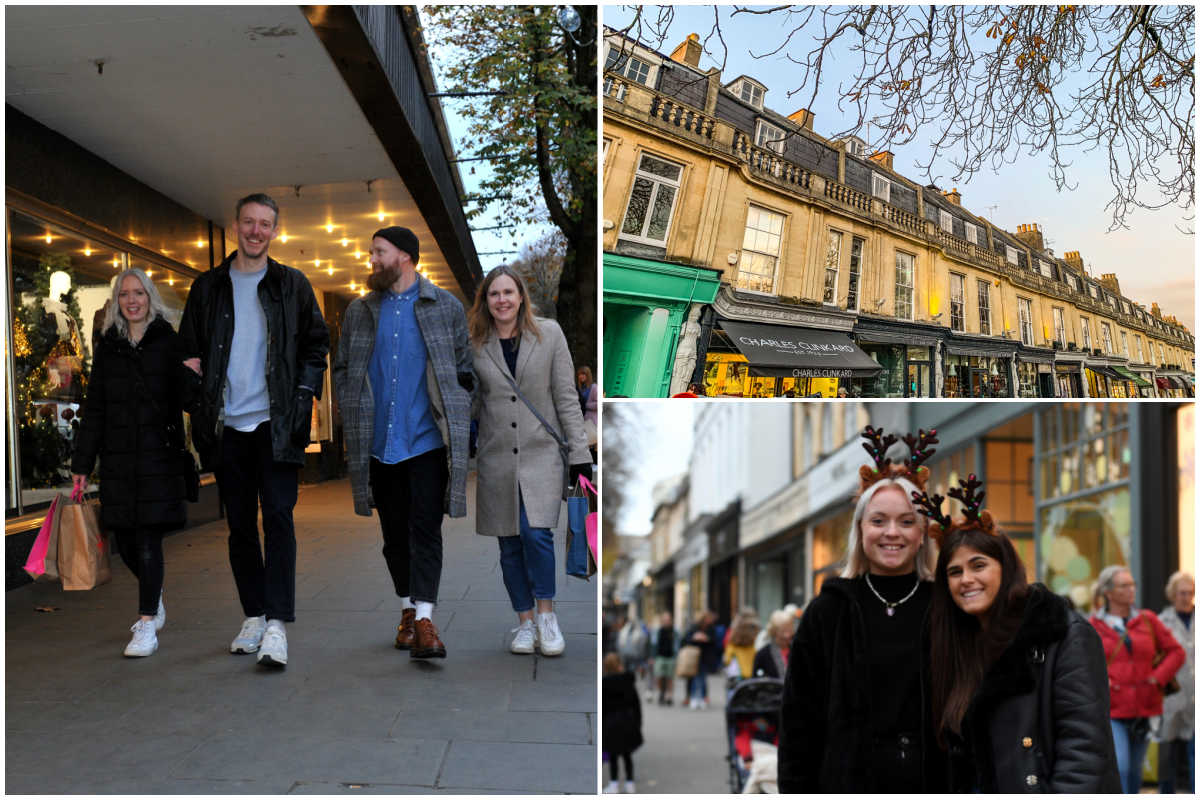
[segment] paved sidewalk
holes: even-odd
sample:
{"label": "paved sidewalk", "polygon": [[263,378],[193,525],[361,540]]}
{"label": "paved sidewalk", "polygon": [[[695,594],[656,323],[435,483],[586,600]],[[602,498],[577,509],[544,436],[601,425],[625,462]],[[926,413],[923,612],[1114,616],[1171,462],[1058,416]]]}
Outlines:
{"label": "paved sidewalk", "polygon": [[[644,745],[633,755],[637,791],[641,793],[701,794],[730,792],[724,720],[724,678],[718,675],[709,677],[708,684],[710,707],[702,712],[687,709],[687,681],[675,680],[674,706],[658,706],[657,701],[645,699],[646,681],[639,681],[638,686],[642,696],[643,730]],[[603,780],[607,785],[610,772],[605,764]]]}
{"label": "paved sidewalk", "polygon": [[[445,660],[415,661],[392,644],[400,611],[382,555],[378,519],[354,516],[347,480],[302,488],[295,516],[298,542],[297,621],[288,625],[289,665],[281,670],[256,666],[253,656],[232,655],[228,648],[243,619],[227,557],[227,532],[223,520],[165,539],[167,625],[159,634],[159,650],[149,658],[127,659],[122,654],[136,618],[137,583],[114,555],[112,583],[89,592],[64,592],[59,584],[32,584],[6,595],[6,792],[11,793],[596,793],[597,580],[586,582],[564,576],[563,534],[557,533],[557,612],[568,646],[561,657],[517,656],[506,651],[516,619],[501,580],[496,541],[474,534],[474,475],[468,486],[469,515],[444,524],[445,559],[440,602],[433,617],[450,654]],[[38,606],[61,606],[56,613],[37,613]]]}

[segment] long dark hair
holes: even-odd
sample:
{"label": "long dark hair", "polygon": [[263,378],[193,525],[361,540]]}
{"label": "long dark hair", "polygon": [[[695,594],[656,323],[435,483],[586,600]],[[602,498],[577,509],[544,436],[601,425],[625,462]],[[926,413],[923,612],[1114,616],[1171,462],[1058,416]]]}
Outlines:
{"label": "long dark hair", "polygon": [[[1031,594],[1024,565],[1008,537],[996,527],[996,536],[973,528],[952,531],[943,542],[935,570],[934,591],[930,615],[931,659],[934,723],[939,747],[946,749],[945,730],[961,735],[962,722],[972,699],[987,670],[1013,639],[1023,618]],[[954,602],[948,584],[947,567],[956,550],[964,545],[1000,562],[1002,572],[1001,583],[990,611],[986,628]]]}

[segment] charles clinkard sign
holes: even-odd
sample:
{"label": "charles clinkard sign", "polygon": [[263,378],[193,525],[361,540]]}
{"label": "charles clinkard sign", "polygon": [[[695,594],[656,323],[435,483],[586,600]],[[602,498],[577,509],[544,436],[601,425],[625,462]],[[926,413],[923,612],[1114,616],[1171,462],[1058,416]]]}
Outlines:
{"label": "charles clinkard sign", "polygon": [[820,343],[805,341],[778,341],[770,339],[758,339],[751,337],[738,337],[738,342],[742,344],[757,347],[774,349],[780,352],[802,353],[816,355],[837,355],[855,352],[857,348],[852,344]]}
{"label": "charles clinkard sign", "polygon": [[881,371],[881,366],[860,349],[844,334],[836,331],[768,325],[723,320],[719,323],[732,343],[750,361],[750,375],[760,377],[824,378],[851,378],[872,377]]}

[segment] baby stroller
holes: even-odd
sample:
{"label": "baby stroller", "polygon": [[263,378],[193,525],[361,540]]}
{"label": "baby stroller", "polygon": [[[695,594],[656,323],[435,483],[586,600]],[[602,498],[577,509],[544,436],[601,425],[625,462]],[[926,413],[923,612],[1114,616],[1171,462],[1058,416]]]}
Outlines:
{"label": "baby stroller", "polygon": [[772,678],[752,678],[738,682],[727,693],[725,713],[729,748],[730,782],[732,792],[740,795],[750,774],[748,763],[751,759],[751,740],[757,740],[777,746],[781,704],[784,684],[783,680]]}

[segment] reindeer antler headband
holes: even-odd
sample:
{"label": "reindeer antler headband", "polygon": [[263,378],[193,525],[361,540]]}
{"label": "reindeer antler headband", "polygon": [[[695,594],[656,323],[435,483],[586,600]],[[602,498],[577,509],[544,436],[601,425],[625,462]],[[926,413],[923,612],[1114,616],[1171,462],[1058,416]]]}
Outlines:
{"label": "reindeer antler headband", "polygon": [[874,466],[865,465],[860,468],[861,492],[864,492],[881,479],[905,478],[922,490],[930,474],[928,468],[922,465],[937,451],[930,446],[937,443],[936,430],[931,430],[927,435],[922,428],[916,437],[908,433],[902,439],[910,450],[910,456],[904,459],[902,464],[892,464],[891,459],[886,456],[888,449],[899,440],[895,435],[885,435],[883,428],[876,430],[869,424],[861,435],[867,441],[862,444],[874,463]]}
{"label": "reindeer antler headband", "polygon": [[930,518],[929,535],[940,544],[951,531],[978,529],[989,535],[998,535],[991,514],[982,508],[982,502],[986,492],[974,493],[983,484],[971,473],[966,481],[959,480],[960,487],[951,488],[947,493],[949,497],[959,500],[963,505],[963,515],[955,521],[941,512],[941,505],[944,499],[936,493],[931,499],[924,491],[911,493],[918,512]]}

